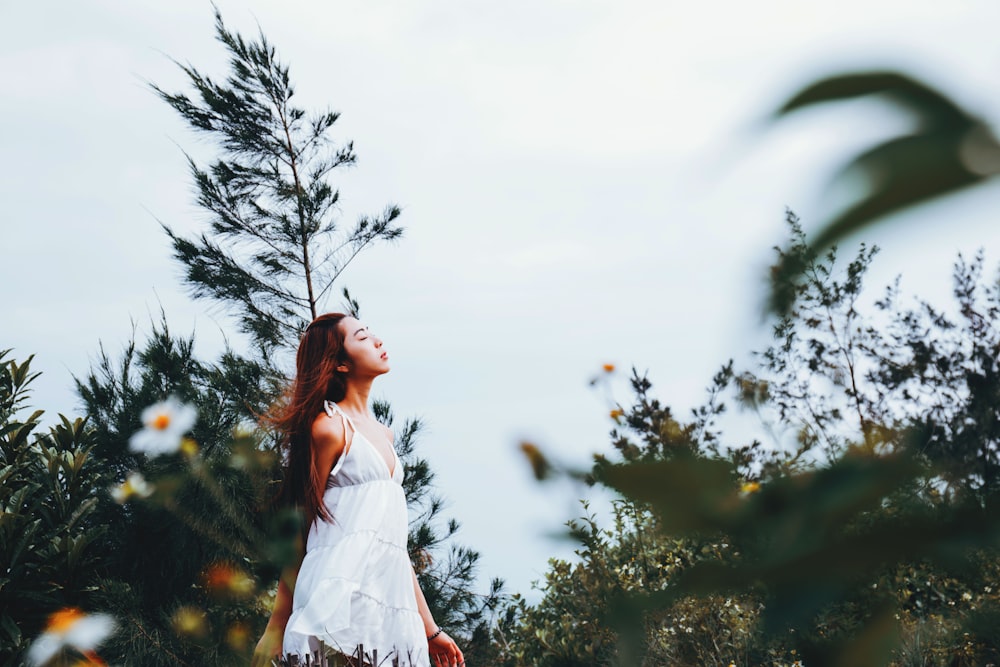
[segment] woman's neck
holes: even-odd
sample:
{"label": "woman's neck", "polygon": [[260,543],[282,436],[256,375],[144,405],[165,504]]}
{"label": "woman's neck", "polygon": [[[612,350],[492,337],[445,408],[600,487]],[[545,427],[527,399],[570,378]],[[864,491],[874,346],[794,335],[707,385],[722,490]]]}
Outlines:
{"label": "woman's neck", "polygon": [[368,415],[368,403],[373,377],[372,379],[351,381],[347,385],[344,398],[337,403],[340,407],[356,415]]}

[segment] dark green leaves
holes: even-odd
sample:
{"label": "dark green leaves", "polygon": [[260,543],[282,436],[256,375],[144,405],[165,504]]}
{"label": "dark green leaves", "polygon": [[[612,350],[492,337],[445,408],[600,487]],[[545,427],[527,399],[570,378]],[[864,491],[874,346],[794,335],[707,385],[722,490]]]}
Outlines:
{"label": "dark green leaves", "polygon": [[21,363],[6,358],[9,351],[0,351],[0,664],[24,664],[22,650],[40,631],[47,615],[63,607],[75,605],[93,588],[100,569],[100,549],[94,546],[107,531],[97,518],[95,494],[110,482],[93,456],[93,433],[82,419],[70,420],[61,416],[58,425],[38,433],[41,410],[22,416],[31,382],[38,374],[29,372],[31,358]]}
{"label": "dark green leaves", "polygon": [[[917,126],[911,134],[891,139],[864,152],[843,168],[836,178],[845,179],[860,176],[867,186],[857,200],[827,221],[811,242],[813,249],[820,251],[886,216],[946,194],[954,193],[1000,173],[1000,144],[985,121],[965,110],[938,91],[910,77],[894,72],[868,72],[836,76],[818,81],[799,92],[776,112],[776,118],[813,105],[842,101],[862,96],[877,96],[916,118]],[[791,306],[789,285],[798,281],[802,267],[794,262],[781,262],[773,270],[771,308],[781,315]]]}
{"label": "dark green leaves", "polygon": [[665,461],[633,463],[618,465],[597,466],[594,476],[596,480],[635,500],[648,504],[654,508],[666,533],[675,534],[706,529],[718,530],[721,525],[729,522],[736,499],[735,475],[731,465],[724,461],[684,456]]}

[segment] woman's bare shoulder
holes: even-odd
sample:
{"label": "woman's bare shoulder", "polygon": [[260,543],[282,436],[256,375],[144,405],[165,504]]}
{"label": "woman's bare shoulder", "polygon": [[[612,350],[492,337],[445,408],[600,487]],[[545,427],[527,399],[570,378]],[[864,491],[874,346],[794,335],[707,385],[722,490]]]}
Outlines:
{"label": "woman's bare shoulder", "polygon": [[313,420],[311,431],[313,446],[318,449],[331,449],[338,454],[344,448],[346,437],[343,420],[332,417],[325,413],[321,413]]}

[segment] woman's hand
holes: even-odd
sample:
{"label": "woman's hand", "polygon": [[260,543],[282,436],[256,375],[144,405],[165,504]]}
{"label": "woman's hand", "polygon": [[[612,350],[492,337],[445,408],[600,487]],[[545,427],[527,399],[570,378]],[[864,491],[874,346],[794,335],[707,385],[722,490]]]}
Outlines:
{"label": "woman's hand", "polygon": [[431,660],[433,667],[465,667],[464,656],[452,638],[444,632],[442,632],[428,641]]}
{"label": "woman's hand", "polygon": [[282,650],[283,638],[283,629],[268,626],[263,635],[257,644],[252,657],[251,667],[271,667],[272,661],[280,656]]}

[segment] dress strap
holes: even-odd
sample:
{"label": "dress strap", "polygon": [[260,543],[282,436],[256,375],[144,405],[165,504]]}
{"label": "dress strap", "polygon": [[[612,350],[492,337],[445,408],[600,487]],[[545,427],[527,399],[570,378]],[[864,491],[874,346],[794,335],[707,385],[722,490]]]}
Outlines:
{"label": "dress strap", "polygon": [[[337,474],[344,463],[351,447],[354,435],[357,431],[352,420],[339,407],[335,402],[327,400],[324,403],[324,409],[328,416],[332,418],[336,415],[339,415],[344,425],[345,441],[345,447],[332,469],[330,473],[331,477]],[[348,425],[350,428],[350,434],[348,438]]]}
{"label": "dress strap", "polygon": [[333,417],[334,415],[338,415],[350,425],[353,430],[355,428],[353,422],[349,416],[344,412],[342,410],[337,403],[329,400],[324,400],[324,406],[325,410],[329,416]]}

